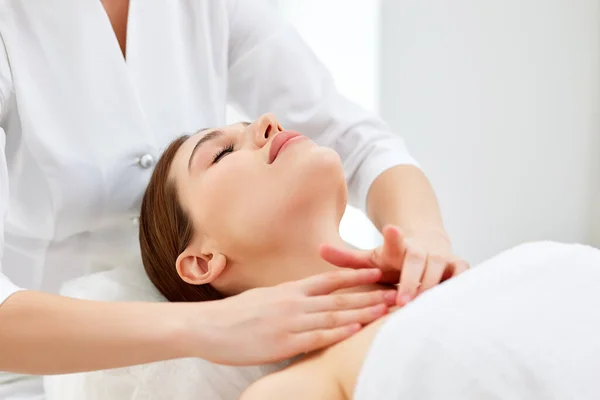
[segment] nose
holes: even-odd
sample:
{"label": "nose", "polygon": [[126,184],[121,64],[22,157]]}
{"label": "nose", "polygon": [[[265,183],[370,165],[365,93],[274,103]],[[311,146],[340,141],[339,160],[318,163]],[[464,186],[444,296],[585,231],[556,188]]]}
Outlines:
{"label": "nose", "polygon": [[256,124],[255,135],[255,140],[258,147],[262,147],[268,142],[270,138],[283,130],[279,122],[275,116],[271,113],[267,113],[258,118],[255,123]]}

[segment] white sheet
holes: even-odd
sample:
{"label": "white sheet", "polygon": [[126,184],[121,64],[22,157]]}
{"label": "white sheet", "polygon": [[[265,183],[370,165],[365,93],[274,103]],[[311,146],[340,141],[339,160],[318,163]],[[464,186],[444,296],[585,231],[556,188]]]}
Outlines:
{"label": "white sheet", "polygon": [[486,262],[454,281],[450,281],[432,290],[388,320],[376,338],[364,364],[355,392],[356,400],[438,399],[484,400],[489,399],[531,400],[600,399],[600,251],[589,247],[544,242],[523,245],[510,250]]}
{"label": "white sheet", "polygon": [[[47,400],[236,400],[251,383],[263,376],[284,366],[284,364],[255,367],[231,367],[214,364],[204,360],[191,358],[159,362],[133,367],[86,373],[44,377]],[[141,266],[137,268],[122,268],[98,273],[71,281],[61,292],[70,297],[109,301],[166,301],[150,283]]]}

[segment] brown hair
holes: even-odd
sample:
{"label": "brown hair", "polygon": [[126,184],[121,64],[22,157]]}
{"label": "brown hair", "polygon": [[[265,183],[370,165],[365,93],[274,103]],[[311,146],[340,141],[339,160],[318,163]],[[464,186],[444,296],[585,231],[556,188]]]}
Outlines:
{"label": "brown hair", "polygon": [[194,233],[193,222],[180,204],[175,183],[169,176],[170,167],[177,151],[189,136],[185,135],[173,141],[165,151],[156,165],[144,195],[141,207],[139,233],[142,261],[146,272],[150,280],[166,299],[172,302],[186,302],[216,300],[224,297],[209,284],[201,285],[193,285],[186,282],[178,275],[176,268],[177,257],[183,252],[192,240]]}

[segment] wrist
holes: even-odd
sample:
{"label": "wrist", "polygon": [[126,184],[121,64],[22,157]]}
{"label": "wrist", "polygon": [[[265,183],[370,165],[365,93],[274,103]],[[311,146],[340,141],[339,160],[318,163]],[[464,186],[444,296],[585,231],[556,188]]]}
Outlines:
{"label": "wrist", "polygon": [[443,228],[435,227],[427,227],[424,228],[408,230],[404,231],[405,236],[408,240],[412,240],[420,242],[426,242],[428,243],[439,252],[445,252],[452,253],[452,244],[449,235]]}
{"label": "wrist", "polygon": [[196,347],[198,343],[203,343],[202,338],[198,338],[198,332],[195,332],[191,320],[194,314],[190,307],[190,303],[165,303],[160,304],[161,308],[154,316],[154,320],[153,324],[158,327],[156,337],[157,345],[166,350],[168,359],[193,357],[197,355]]}
{"label": "wrist", "polygon": [[207,359],[211,359],[211,351],[220,346],[220,336],[211,329],[211,319],[216,317],[212,311],[214,309],[213,305],[214,301],[208,301],[204,302],[184,303],[170,303],[171,309],[166,312],[168,320],[165,325],[167,327],[162,337],[164,341],[164,345],[168,347],[170,352],[177,358],[182,358],[197,357]]}
{"label": "wrist", "polygon": [[439,240],[443,240],[450,244],[450,237],[444,228],[440,227],[432,227],[428,226],[426,227],[410,228],[403,230],[406,236],[417,237],[427,237],[436,238]]}

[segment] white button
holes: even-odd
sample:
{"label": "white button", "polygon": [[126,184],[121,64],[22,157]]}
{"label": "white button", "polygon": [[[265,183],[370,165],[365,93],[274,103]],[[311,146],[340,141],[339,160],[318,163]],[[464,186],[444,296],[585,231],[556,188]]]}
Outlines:
{"label": "white button", "polygon": [[145,169],[149,168],[153,166],[155,161],[153,156],[150,154],[146,154],[141,157],[140,158],[138,162],[141,167]]}

